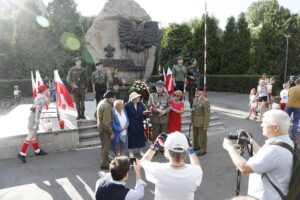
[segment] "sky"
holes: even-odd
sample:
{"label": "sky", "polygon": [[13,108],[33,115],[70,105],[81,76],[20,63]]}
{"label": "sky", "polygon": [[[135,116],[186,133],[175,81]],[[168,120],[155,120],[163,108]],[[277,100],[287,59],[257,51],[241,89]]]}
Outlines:
{"label": "sky", "polygon": [[[160,27],[166,27],[170,23],[178,23],[187,22],[195,18],[200,18],[205,11],[205,0],[135,0],[141,7],[145,9],[150,16],[153,21],[159,22]],[[214,15],[219,21],[219,26],[224,29],[225,28],[228,17],[234,16],[236,19],[241,12],[246,12],[251,3],[258,0],[207,0],[207,8],[209,15]],[[75,0],[78,6],[77,7],[78,11],[83,15],[86,16],[98,15],[107,0]],[[300,5],[299,0],[278,0],[279,4],[284,7],[289,9],[293,13],[300,13]],[[46,6],[52,0],[43,0]]]}

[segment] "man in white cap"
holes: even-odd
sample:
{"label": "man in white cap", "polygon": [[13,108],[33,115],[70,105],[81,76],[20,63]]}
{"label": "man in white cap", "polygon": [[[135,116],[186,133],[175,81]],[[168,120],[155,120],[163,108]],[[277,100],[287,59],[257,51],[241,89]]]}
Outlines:
{"label": "man in white cap", "polygon": [[[185,135],[179,132],[173,132],[175,133],[169,134],[165,142],[165,144],[161,135],[157,138],[155,142],[145,154],[141,161],[142,166],[144,169],[146,175],[146,179],[154,184],[155,184],[155,200],[165,199],[180,200],[194,200],[194,193],[199,185],[201,184],[203,172],[198,159],[194,152],[193,148],[189,147],[188,139]],[[165,149],[165,156],[169,159],[168,163],[151,162],[151,160],[162,144]],[[188,153],[191,164],[186,164],[184,161],[187,155]]]}

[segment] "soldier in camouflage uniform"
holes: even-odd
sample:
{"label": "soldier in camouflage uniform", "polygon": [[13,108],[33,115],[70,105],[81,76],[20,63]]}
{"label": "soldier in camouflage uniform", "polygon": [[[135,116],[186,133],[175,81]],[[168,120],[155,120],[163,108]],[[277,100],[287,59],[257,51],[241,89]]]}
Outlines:
{"label": "soldier in camouflage uniform", "polygon": [[210,121],[210,104],[209,102],[204,95],[204,92],[200,88],[197,92],[196,90],[196,95],[193,101],[192,113],[191,120],[193,127],[193,148],[196,150],[201,150],[196,154],[199,156],[206,154],[207,150],[207,129],[209,125]]}
{"label": "soldier in camouflage uniform", "polygon": [[185,84],[187,76],[187,70],[185,66],[181,64],[183,63],[183,58],[182,56],[178,56],[180,57],[177,57],[177,65],[174,65],[172,69],[172,74],[175,80],[175,85],[174,91],[179,90],[180,90],[184,93]]}
{"label": "soldier in camouflage uniform", "polygon": [[150,94],[148,102],[148,107],[152,113],[152,115],[150,119],[152,124],[152,126],[153,138],[156,139],[159,134],[163,132],[167,133],[168,115],[168,114],[170,110],[170,104],[169,106],[170,97],[168,93],[164,92],[164,86],[165,86],[163,81],[160,80],[156,82],[156,90],[157,92]]}
{"label": "soldier in camouflage uniform", "polygon": [[192,58],[190,62],[191,62],[191,65],[188,67],[187,72],[187,77],[189,85],[188,89],[189,93],[189,96],[190,108],[192,108],[193,100],[195,96],[196,88],[199,88],[200,86],[200,71],[198,66],[197,65],[197,60],[194,58]]}
{"label": "soldier in camouflage uniform", "polygon": [[107,73],[103,71],[103,64],[102,62],[98,62],[97,64],[96,62],[96,72],[95,70],[92,74],[92,83],[93,91],[95,95],[96,101],[96,107],[98,104],[103,98],[104,93],[107,91],[108,87],[108,77]]}
{"label": "soldier in camouflage uniform", "polygon": [[74,96],[74,98],[76,105],[78,115],[76,119],[79,120],[80,118],[85,119],[86,119],[85,114],[84,116],[85,106],[85,95],[87,91],[87,83],[88,85],[87,78],[86,70],[81,67],[81,59],[78,57],[75,58],[76,65],[70,68],[70,69],[67,76],[67,80],[68,84],[72,87],[72,91]]}

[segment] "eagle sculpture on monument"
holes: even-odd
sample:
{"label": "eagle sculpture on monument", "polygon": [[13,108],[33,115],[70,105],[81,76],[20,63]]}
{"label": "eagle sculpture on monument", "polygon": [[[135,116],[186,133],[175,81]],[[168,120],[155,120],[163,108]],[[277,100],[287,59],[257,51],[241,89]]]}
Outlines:
{"label": "eagle sculpture on monument", "polygon": [[127,19],[121,19],[119,22],[119,30],[120,46],[122,49],[125,48],[137,53],[139,53],[145,50],[146,48],[150,48],[152,45],[157,47],[159,45],[158,34],[158,24],[157,22],[149,21],[143,22],[138,20],[132,21],[131,21]]}

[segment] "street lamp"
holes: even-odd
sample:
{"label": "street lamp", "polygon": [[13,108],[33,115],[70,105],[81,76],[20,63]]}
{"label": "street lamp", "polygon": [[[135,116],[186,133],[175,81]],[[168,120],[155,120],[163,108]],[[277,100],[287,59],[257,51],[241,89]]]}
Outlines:
{"label": "street lamp", "polygon": [[290,37],[292,36],[288,34],[284,34],[284,36],[285,36],[287,40],[286,51],[285,65],[284,76],[284,84],[286,81],[287,68],[288,54],[288,46],[289,42],[288,44],[289,38]]}

